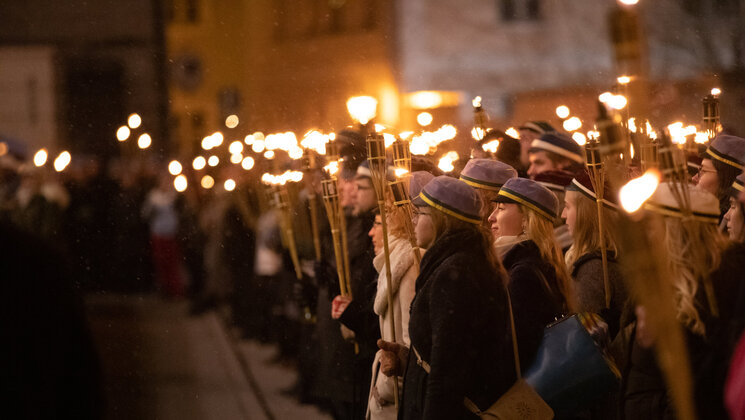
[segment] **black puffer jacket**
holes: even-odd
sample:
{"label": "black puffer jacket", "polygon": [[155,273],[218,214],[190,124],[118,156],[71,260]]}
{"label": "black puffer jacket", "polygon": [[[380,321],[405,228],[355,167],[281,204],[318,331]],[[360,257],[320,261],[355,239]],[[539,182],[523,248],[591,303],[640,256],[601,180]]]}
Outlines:
{"label": "black puffer jacket", "polygon": [[399,414],[399,419],[448,419],[475,418],[464,406],[464,398],[468,397],[482,410],[487,408],[499,398],[515,381],[506,292],[502,284],[503,279],[489,268],[485,258],[485,250],[478,232],[463,230],[444,233],[423,257],[419,276],[416,281],[416,295],[412,303],[409,329],[412,346],[430,366],[429,374],[418,364],[414,351],[410,351],[408,364],[404,379],[403,396]]}
{"label": "black puffer jacket", "polygon": [[512,301],[519,350],[521,369],[524,371],[531,366],[543,336],[545,326],[561,315],[564,307],[564,300],[559,290],[555,267],[541,257],[539,247],[531,240],[527,240],[514,245],[503,257],[503,264],[509,275],[509,290]]}

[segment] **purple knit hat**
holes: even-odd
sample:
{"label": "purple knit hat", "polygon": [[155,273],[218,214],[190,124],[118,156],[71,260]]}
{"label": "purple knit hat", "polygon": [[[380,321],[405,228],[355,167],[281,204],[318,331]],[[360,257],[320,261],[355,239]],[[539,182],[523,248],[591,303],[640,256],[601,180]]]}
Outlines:
{"label": "purple knit hat", "polygon": [[425,185],[418,197],[412,202],[417,206],[422,206],[427,205],[436,209],[448,215],[469,223],[476,224],[481,224],[481,219],[479,215],[480,207],[480,200],[476,192],[467,184],[457,179],[445,175],[436,177]]}

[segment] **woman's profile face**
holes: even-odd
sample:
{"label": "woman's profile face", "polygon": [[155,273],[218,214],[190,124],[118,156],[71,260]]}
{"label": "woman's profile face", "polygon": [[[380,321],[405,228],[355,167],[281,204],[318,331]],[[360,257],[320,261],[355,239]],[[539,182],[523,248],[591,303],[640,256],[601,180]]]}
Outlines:
{"label": "woman's profile face", "polygon": [[694,176],[692,180],[698,187],[715,195],[716,196],[718,194],[719,180],[718,172],[714,166],[711,159],[703,159],[699,172]]}
{"label": "woman's profile face", "polygon": [[375,216],[375,220],[373,225],[368,234],[371,237],[374,248],[375,255],[379,255],[383,249],[383,241],[382,224],[381,217],[379,214]]}
{"label": "woman's profile face", "polygon": [[415,208],[414,217],[413,219],[415,227],[415,233],[417,241],[417,245],[422,248],[426,249],[430,248],[436,238],[436,234],[434,224],[432,220],[431,213],[433,209],[427,206],[428,207],[419,207]]}
{"label": "woman's profile face", "polygon": [[496,208],[489,217],[492,232],[495,238],[503,237],[516,236],[520,235],[523,232],[524,216],[518,204],[512,203],[498,203]]}
{"label": "woman's profile face", "polygon": [[562,212],[561,217],[565,220],[568,230],[571,235],[574,235],[574,230],[576,223],[576,204],[578,197],[576,191],[566,191],[565,198],[564,209]]}
{"label": "woman's profile face", "polygon": [[744,217],[745,217],[741,211],[741,208],[738,201],[734,198],[730,198],[730,207],[724,217],[727,222],[727,227],[729,238],[736,241],[742,240],[741,239],[743,231]]}

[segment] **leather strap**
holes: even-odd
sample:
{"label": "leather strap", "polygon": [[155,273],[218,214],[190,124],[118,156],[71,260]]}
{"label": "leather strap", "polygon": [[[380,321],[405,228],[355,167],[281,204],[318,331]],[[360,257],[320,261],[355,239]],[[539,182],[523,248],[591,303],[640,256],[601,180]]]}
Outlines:
{"label": "leather strap", "polygon": [[418,365],[428,374],[430,373],[431,369],[429,364],[421,358],[421,356],[414,346],[412,344],[411,349],[412,349],[417,360],[417,365]]}

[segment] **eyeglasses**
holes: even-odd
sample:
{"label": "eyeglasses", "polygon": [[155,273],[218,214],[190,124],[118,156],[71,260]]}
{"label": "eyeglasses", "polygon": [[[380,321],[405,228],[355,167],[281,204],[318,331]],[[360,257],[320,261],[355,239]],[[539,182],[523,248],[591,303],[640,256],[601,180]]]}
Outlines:
{"label": "eyeglasses", "polygon": [[701,166],[698,171],[697,173],[699,177],[705,173],[717,173],[717,171],[712,169],[706,169],[702,166]]}
{"label": "eyeglasses", "polygon": [[430,214],[429,213],[420,211],[419,209],[415,207],[412,212],[413,216],[413,220],[415,221],[421,216],[430,216]]}

